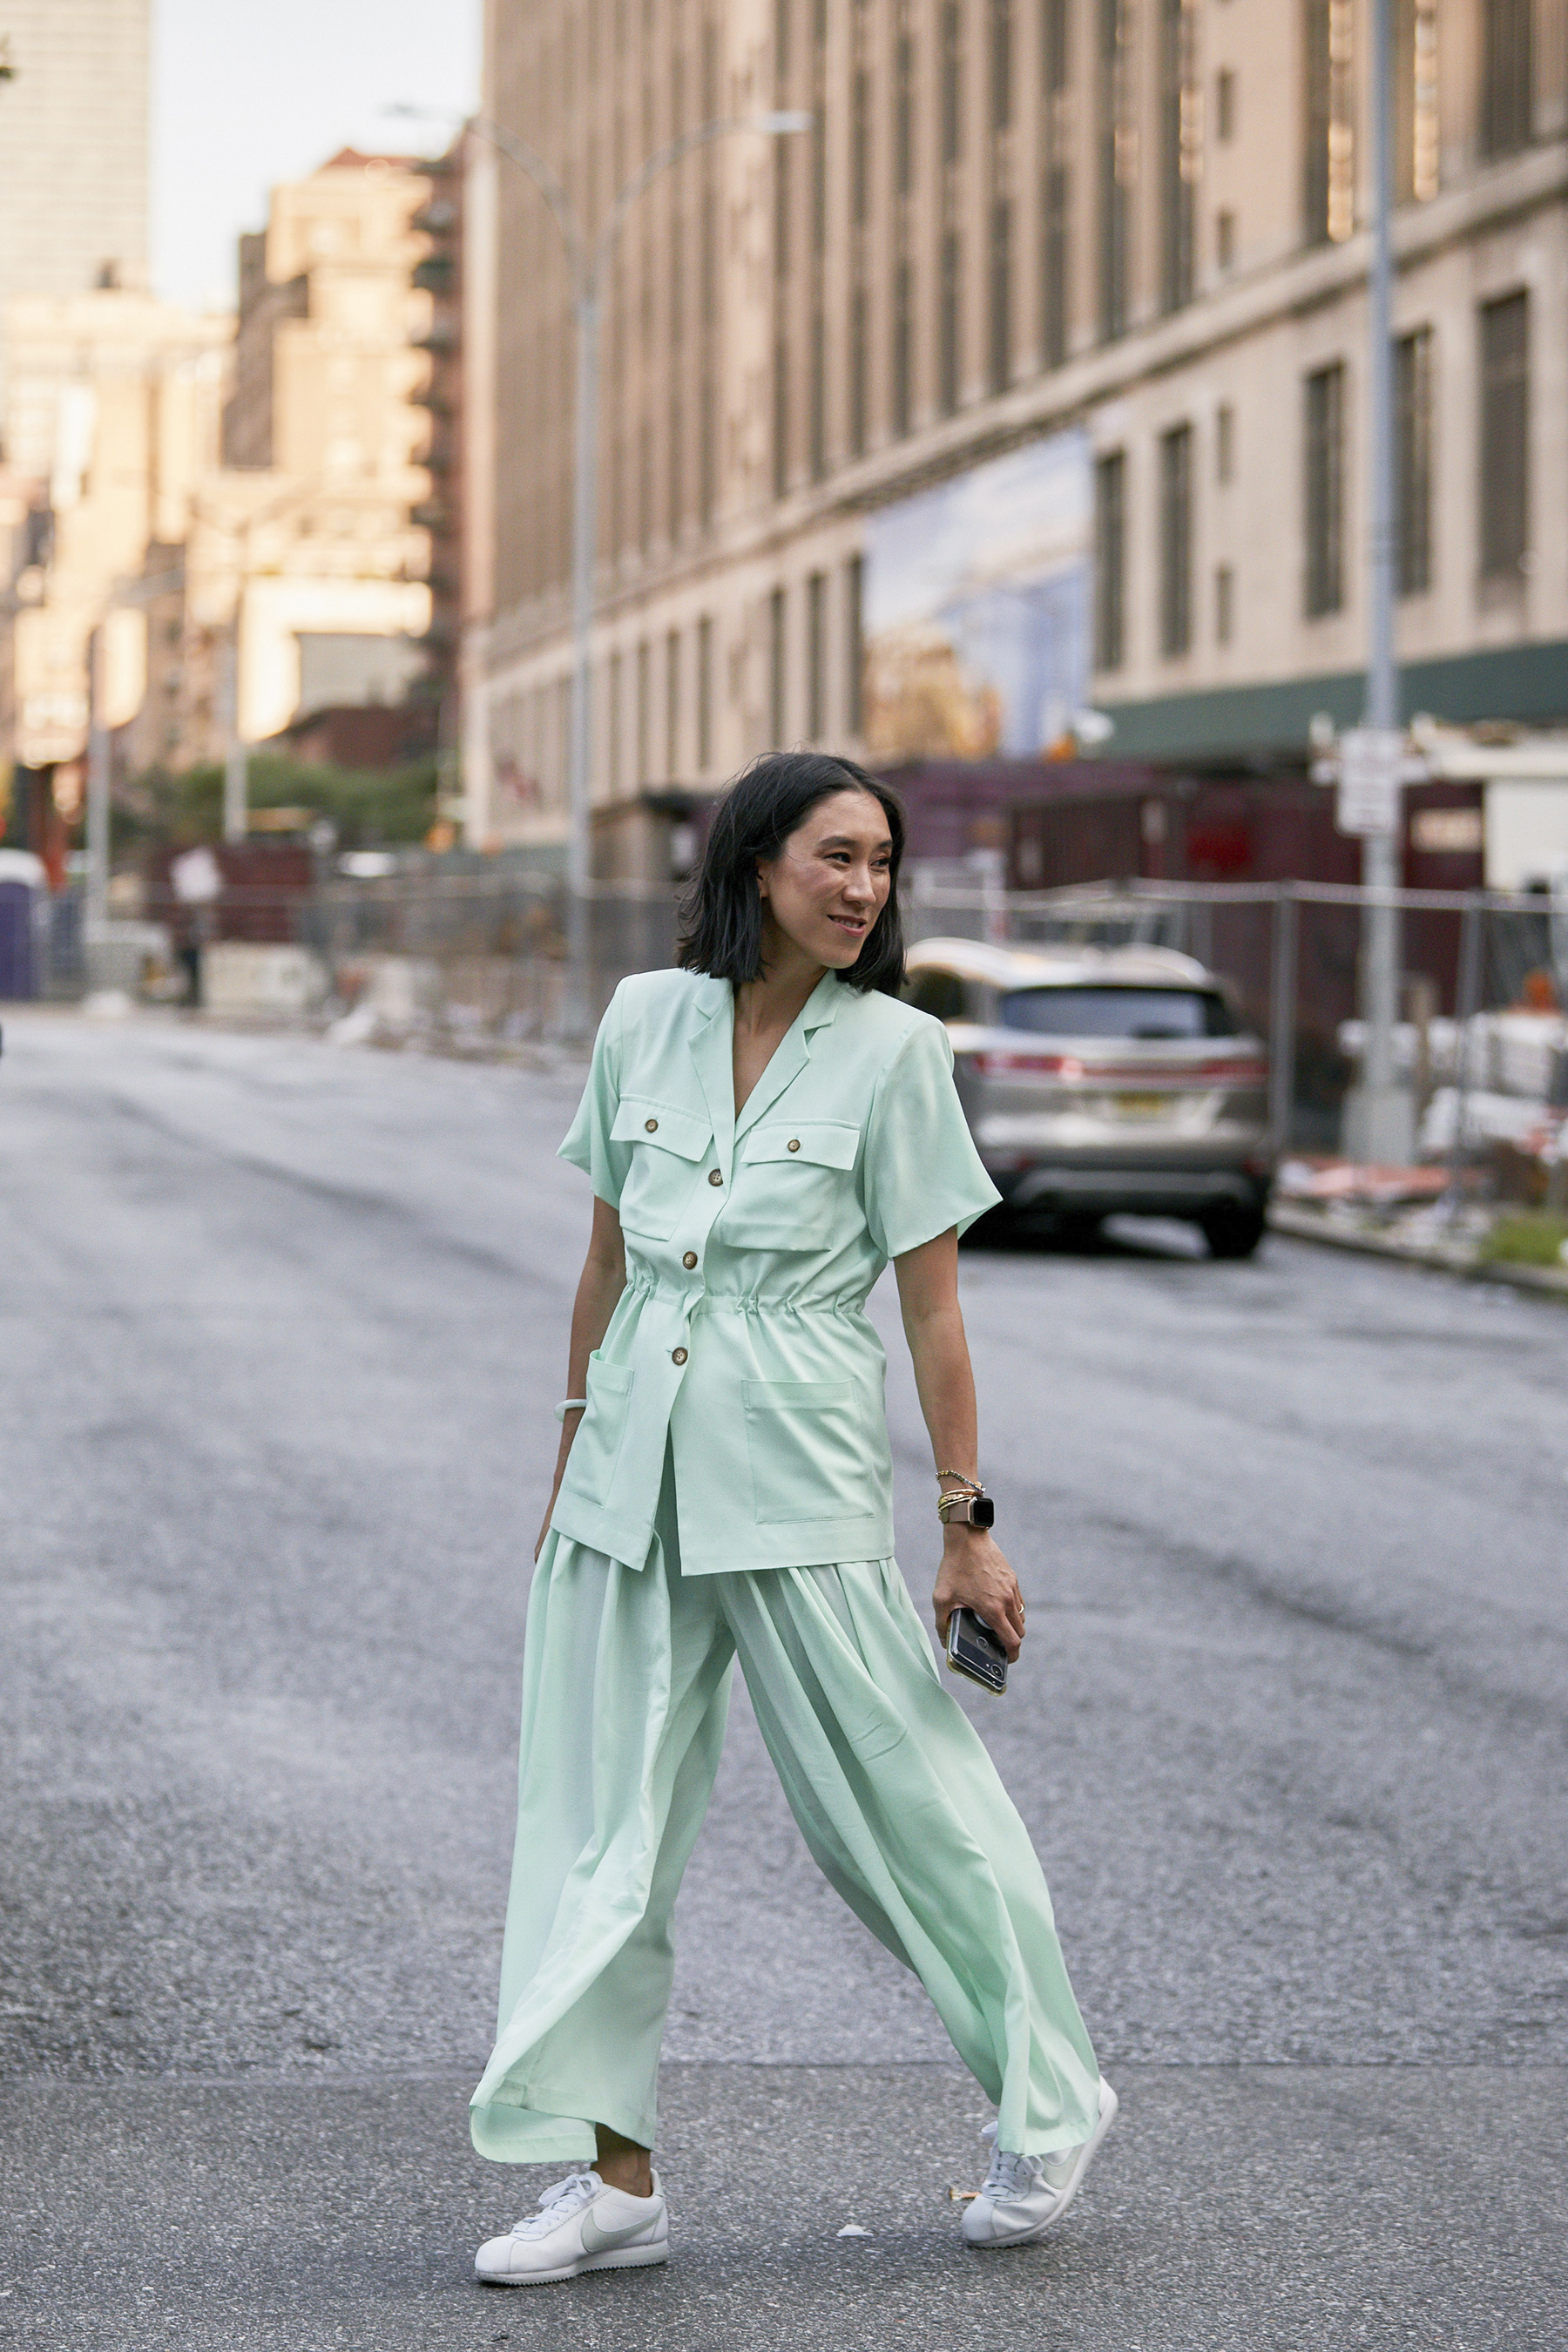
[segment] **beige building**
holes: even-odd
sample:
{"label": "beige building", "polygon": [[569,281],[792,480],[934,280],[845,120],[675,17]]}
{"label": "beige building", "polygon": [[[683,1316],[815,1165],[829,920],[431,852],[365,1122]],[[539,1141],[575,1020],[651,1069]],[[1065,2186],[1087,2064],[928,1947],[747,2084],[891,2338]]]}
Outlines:
{"label": "beige building", "polygon": [[53,803],[68,823],[79,814],[91,701],[89,667],[96,637],[99,694],[121,775],[222,759],[234,728],[249,743],[273,736],[303,709],[401,699],[427,662],[429,531],[413,518],[427,493],[429,333],[436,297],[415,281],[431,238],[411,224],[430,195],[431,179],[403,160],[343,153],[306,181],[275,191],[268,228],[242,244],[240,319],[200,318],[124,289],[16,298],[5,322],[11,357],[5,409],[13,554],[4,629],[10,666],[0,758],[52,773]]}
{"label": "beige building", "polygon": [[[14,676],[8,758],[25,768],[56,770],[55,803],[68,820],[76,814],[89,719],[89,645],[101,631],[100,689],[110,726],[129,725],[182,656],[154,630],[149,663],[149,604],[163,584],[147,568],[148,551],[171,551],[186,538],[216,457],[231,320],[198,319],[138,293],[102,289],[67,297],[26,296],[13,301],[5,324],[10,352],[5,429],[17,476],[29,484],[27,536],[16,548],[7,616]],[[201,731],[157,751],[199,757],[207,746]]]}
{"label": "beige building", "polygon": [[399,699],[424,670],[430,614],[430,534],[413,516],[428,496],[430,332],[436,297],[415,280],[431,240],[415,223],[432,195],[432,179],[408,160],[344,151],[309,178],[274,190],[268,228],[241,241],[239,314],[233,390],[225,415],[225,477],[215,491],[192,556],[205,576],[239,594],[238,730],[250,742],[274,735],[303,709]]}
{"label": "beige building", "polygon": [[[629,215],[606,314],[592,772],[605,864],[638,864],[648,828],[613,823],[670,787],[708,789],[767,744],[811,740],[863,749],[860,569],[870,517],[925,486],[1068,426],[1083,428],[1094,511],[1093,703],[1114,718],[1118,755],[1301,760],[1312,714],[1357,715],[1364,659],[1365,0],[658,0],[516,7],[490,0],[485,106],[543,151],[589,218],[601,218],[614,187],[681,127],[779,105],[814,110],[807,137],[731,136],[661,177]],[[1395,0],[1402,651],[1409,706],[1455,721],[1568,717],[1568,574],[1556,523],[1568,503],[1568,36],[1563,0]],[[572,377],[569,295],[552,225],[522,175],[475,142],[469,196],[469,516],[494,541],[470,547],[465,764],[472,838],[551,841],[563,831]]]}
{"label": "beige building", "polygon": [[72,295],[96,287],[140,289],[146,285],[149,160],[150,0],[8,0],[0,23],[11,78],[0,83],[0,398],[5,366],[3,323],[10,299],[20,294]]}

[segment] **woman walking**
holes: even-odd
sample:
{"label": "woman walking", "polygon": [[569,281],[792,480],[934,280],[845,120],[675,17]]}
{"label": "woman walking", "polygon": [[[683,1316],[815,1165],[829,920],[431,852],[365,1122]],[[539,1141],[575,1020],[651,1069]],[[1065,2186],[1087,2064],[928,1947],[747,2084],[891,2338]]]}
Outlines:
{"label": "woman walking", "polygon": [[848,761],[792,752],[757,762],[721,803],[687,908],[682,967],[623,982],[601,1025],[584,1100],[561,1152],[593,1181],[593,1229],[574,1314],[562,1443],[528,1614],[516,1846],[495,2049],[471,2104],[474,2146],[497,2162],[571,2164],[532,2215],[479,2250],[479,2278],[520,2285],[667,2259],[668,2222],[654,2147],[658,2061],[672,1974],[671,1911],[713,1785],[737,1655],[771,1756],[812,1855],[868,1927],[924,1982],[960,2054],[998,2109],[991,2168],[962,2226],[975,2248],[1027,2243],[1061,2218],[1116,2110],[1073,2000],[1037,1857],[980,1739],[942,1681],[892,1554],[891,1467],[882,1395],[885,1358],[864,1300],[890,1259],[932,1449],[944,1528],[933,1606],[940,1638],[954,1608],[974,1609],[1016,1659],[1026,1631],[1021,1591],[979,1507],[974,1390],[955,1285],[957,1235],[997,1199],[963,1125],[945,1030],[897,999],[903,961],[896,889],[905,828],[896,795]]}

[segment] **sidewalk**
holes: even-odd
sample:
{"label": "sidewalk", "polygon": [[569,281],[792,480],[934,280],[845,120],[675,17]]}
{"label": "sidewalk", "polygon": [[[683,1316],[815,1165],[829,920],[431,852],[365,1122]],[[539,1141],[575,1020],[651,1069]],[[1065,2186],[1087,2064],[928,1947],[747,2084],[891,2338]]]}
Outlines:
{"label": "sidewalk", "polygon": [[1476,1281],[1504,1286],[1568,1303],[1568,1271],[1480,1257],[1471,1245],[1409,1240],[1395,1233],[1335,1219],[1324,1211],[1276,1198],[1268,1208],[1270,1230],[1328,1246],[1391,1259]]}

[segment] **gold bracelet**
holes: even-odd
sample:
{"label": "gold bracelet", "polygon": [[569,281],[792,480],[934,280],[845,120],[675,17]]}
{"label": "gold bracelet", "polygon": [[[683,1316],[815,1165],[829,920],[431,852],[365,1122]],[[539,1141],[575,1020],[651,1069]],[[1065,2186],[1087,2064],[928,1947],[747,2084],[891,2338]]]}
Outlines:
{"label": "gold bracelet", "polygon": [[938,1480],[948,1477],[958,1479],[964,1487],[977,1487],[978,1481],[953,1469],[938,1469],[934,1474]]}

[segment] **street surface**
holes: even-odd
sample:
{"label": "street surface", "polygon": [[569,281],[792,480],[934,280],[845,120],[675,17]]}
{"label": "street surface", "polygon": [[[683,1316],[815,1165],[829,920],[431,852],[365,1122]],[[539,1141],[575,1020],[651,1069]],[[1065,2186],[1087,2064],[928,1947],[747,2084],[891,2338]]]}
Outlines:
{"label": "street surface", "polygon": [[[510,2294],[473,2285],[470,2252],[552,2178],[488,2168],[468,2150],[464,2103],[488,2048],[510,1838],[516,1712],[529,1559],[552,1454],[587,1187],[553,1156],[577,1079],[177,1025],[6,1009],[0,1075],[0,2340],[48,2352],[440,2352],[482,2345],[928,2352],[1048,2344],[1054,2352],[1300,2352],[1313,2347],[1559,2347],[1568,2341],[1568,1315],[1553,1304],[1270,1238],[1253,1265],[1213,1265],[1160,1228],[1088,1255],[984,1246],[962,1261],[989,1475],[1033,1629],[1008,1698],[973,1706],[1046,1859],[1074,1979],[1124,2116],[1068,2222],[1041,2247],[984,2258],[962,2250],[947,2185],[979,2180],[985,2103],[952,2059],[920,1990],[842,1908],[805,1856],[742,1701],[682,1903],[662,2147],[676,2247],[671,2267]],[[903,1564],[922,1603],[934,1563],[929,1460],[885,1283]]]}

